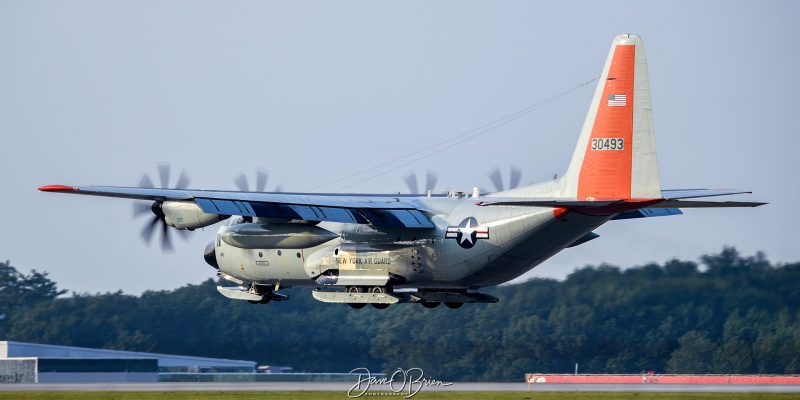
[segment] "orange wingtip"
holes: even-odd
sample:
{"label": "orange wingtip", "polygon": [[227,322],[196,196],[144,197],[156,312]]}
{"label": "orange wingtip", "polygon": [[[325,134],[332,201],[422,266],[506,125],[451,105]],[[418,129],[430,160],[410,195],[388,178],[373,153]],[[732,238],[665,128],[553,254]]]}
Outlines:
{"label": "orange wingtip", "polygon": [[79,189],[73,187],[62,185],[45,185],[47,186],[43,186],[38,189],[40,191],[50,192],[71,191],[75,191]]}

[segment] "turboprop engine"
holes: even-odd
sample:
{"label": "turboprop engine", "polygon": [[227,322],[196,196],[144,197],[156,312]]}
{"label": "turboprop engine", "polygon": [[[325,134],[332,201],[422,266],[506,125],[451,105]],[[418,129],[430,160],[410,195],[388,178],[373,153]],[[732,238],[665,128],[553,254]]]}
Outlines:
{"label": "turboprop engine", "polygon": [[204,213],[200,207],[194,202],[182,201],[170,201],[160,202],[158,201],[153,203],[151,209],[156,216],[163,215],[164,223],[177,229],[182,230],[193,230],[214,224],[228,217],[229,216]]}

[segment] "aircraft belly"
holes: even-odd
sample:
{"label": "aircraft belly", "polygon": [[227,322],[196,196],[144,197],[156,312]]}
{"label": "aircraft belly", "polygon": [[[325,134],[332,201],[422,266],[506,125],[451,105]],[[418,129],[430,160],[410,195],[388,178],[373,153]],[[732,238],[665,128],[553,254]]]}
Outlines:
{"label": "aircraft belly", "polygon": [[538,229],[554,219],[552,208],[512,207],[485,207],[469,206],[457,214],[453,214],[449,220],[452,225],[471,218],[477,223],[484,233],[480,238],[476,235],[472,246],[464,241],[464,237],[446,237],[442,242],[440,268],[447,272],[436,277],[438,282],[431,283],[432,286],[443,287],[466,287],[460,281],[466,277],[471,275],[482,268],[491,260],[511,250]]}
{"label": "aircraft belly", "polygon": [[518,241],[507,251],[491,257],[487,264],[464,277],[456,281],[466,287],[482,287],[502,284],[520,276],[565,248],[576,240],[609,220],[610,216],[588,216],[572,212],[556,219],[551,216],[549,221],[534,228],[522,240]]}

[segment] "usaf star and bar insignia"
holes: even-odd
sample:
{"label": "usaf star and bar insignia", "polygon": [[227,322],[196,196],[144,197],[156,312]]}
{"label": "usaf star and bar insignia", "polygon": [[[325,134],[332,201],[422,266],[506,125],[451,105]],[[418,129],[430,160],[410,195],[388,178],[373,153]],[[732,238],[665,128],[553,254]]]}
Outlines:
{"label": "usaf star and bar insignia", "polygon": [[458,226],[448,226],[445,237],[447,239],[456,239],[457,243],[463,248],[468,249],[473,247],[476,243],[478,239],[489,239],[489,227],[479,227],[477,220],[473,217],[468,217],[461,222]]}

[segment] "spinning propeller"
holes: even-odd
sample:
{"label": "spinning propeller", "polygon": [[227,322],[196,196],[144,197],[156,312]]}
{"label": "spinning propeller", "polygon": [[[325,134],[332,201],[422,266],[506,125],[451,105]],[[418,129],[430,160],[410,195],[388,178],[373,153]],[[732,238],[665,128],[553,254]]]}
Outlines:
{"label": "spinning propeller", "polygon": [[[404,179],[409,189],[412,194],[420,194],[416,172],[411,171],[407,173]],[[424,189],[422,194],[426,194],[429,190],[433,191],[438,180],[438,176],[434,171],[428,170],[426,174],[426,179]]]}
{"label": "spinning propeller", "polygon": [[[501,170],[496,167],[489,172],[489,177],[495,187],[496,191],[501,192],[505,190],[504,187]],[[521,168],[511,164],[510,173],[510,177],[508,189],[514,189],[518,187],[521,179],[522,172]]]}
{"label": "spinning propeller", "polygon": [[[254,191],[259,192],[264,192],[266,188],[269,174],[267,170],[261,169],[257,169],[256,171]],[[240,172],[240,173],[234,180],[235,184],[239,190],[247,192],[250,191],[247,177],[244,172]],[[283,190],[282,186],[280,183],[275,187],[274,192],[282,192]]]}
{"label": "spinning propeller", "polygon": [[[166,222],[164,213],[162,209],[163,201],[156,201],[151,204],[138,202],[133,204],[133,217],[136,218],[149,213],[154,214],[150,221],[141,230],[140,237],[145,244],[149,247],[153,237],[160,226],[162,232],[161,239],[161,245],[162,251],[167,252],[172,251],[173,247],[171,241],[169,227]],[[171,167],[167,164],[162,164],[158,166],[161,188],[169,188],[170,174]],[[190,183],[190,179],[188,174],[182,170],[174,187],[176,189],[186,189]],[[147,174],[143,174],[137,186],[145,188],[154,188],[153,182]],[[188,240],[189,232],[182,230],[176,230],[184,240]]]}

